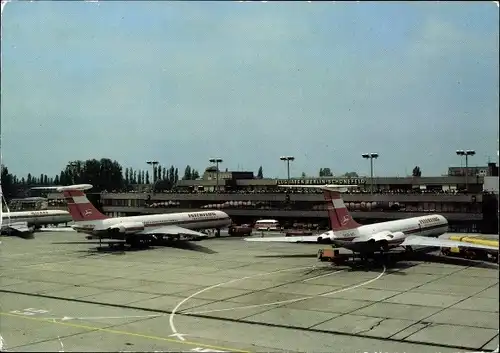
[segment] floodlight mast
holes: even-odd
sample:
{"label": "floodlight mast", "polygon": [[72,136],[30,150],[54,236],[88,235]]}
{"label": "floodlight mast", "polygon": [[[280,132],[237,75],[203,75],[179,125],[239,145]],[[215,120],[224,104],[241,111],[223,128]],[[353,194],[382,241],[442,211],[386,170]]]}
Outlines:
{"label": "floodlight mast", "polygon": [[147,164],[152,166],[152,173],[151,177],[153,182],[151,184],[151,193],[154,193],[154,187],[156,182],[155,177],[155,167],[160,163],[156,160],[150,160],[145,162],[147,163]]}
{"label": "floodlight mast", "polygon": [[369,159],[370,161],[370,194],[373,194],[373,160],[378,158],[380,154],[376,153],[365,153],[361,156],[365,159]]}
{"label": "floodlight mast", "polygon": [[287,166],[287,177],[288,183],[290,180],[290,162],[292,162],[296,159],[295,158],[294,156],[281,156],[280,159],[281,160],[286,162]]}
{"label": "floodlight mast", "polygon": [[460,157],[462,158],[465,157],[465,182],[466,186],[465,187],[467,193],[468,191],[468,176],[469,172],[468,161],[468,157],[471,156],[471,157],[475,155],[477,153],[473,150],[456,150],[456,154]]}
{"label": "floodlight mast", "polygon": [[212,158],[208,160],[210,161],[209,162],[216,164],[216,192],[219,192],[219,163],[222,163],[223,161],[223,159],[221,158]]}

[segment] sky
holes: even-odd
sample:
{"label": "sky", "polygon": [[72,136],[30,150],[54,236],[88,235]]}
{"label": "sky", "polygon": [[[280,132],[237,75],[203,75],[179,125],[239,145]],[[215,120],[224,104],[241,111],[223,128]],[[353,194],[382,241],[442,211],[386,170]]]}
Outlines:
{"label": "sky", "polygon": [[58,174],[71,159],[114,158],[125,167],[148,169],[145,160],[156,159],[164,166],[175,165],[182,171],[187,164],[202,171],[213,157],[223,158],[221,169],[255,171],[262,165],[265,177],[286,177],[286,164],[278,159],[284,155],[296,157],[290,167],[292,176],[317,176],[320,168],[329,167],[337,175],[352,171],[368,175],[371,166],[360,154],[376,151],[380,156],[374,163],[375,176],[406,176],[418,164],[424,177],[446,174],[448,166],[461,164],[456,149],[473,149],[477,152],[468,165],[486,165],[488,157],[497,162],[499,119],[499,7],[493,2],[290,2],[152,2],[12,1],[2,11],[1,125],[3,163],[16,175]]}

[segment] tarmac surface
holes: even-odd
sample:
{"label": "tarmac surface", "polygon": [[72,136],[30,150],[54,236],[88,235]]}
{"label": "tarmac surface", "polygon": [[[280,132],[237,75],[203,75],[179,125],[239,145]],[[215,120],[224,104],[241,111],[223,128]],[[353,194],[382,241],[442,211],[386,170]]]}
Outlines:
{"label": "tarmac surface", "polygon": [[[420,352],[495,351],[499,340],[499,274],[497,265],[447,259],[433,255],[419,255],[414,259],[372,269],[334,266],[316,261],[316,251],[323,246],[311,244],[248,243],[239,238],[210,239],[174,247],[162,247],[133,251],[97,251],[96,245],[74,232],[43,232],[28,240],[15,237],[1,237],[0,318],[0,346],[2,351],[102,351],[277,352],[352,352],[357,351]],[[67,243],[80,240],[80,245]]]}

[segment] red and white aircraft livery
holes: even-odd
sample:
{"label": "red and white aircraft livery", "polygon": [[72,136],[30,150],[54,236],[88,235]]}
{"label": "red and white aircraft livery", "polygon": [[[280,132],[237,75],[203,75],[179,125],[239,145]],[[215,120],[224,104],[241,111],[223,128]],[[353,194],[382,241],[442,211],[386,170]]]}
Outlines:
{"label": "red and white aircraft livery", "polygon": [[303,242],[332,243],[358,253],[371,253],[379,251],[386,251],[394,247],[403,247],[411,251],[411,246],[456,247],[479,248],[498,252],[498,248],[485,245],[474,244],[444,239],[437,237],[448,232],[448,221],[444,216],[435,214],[392,221],[383,222],[366,225],[360,225],[352,217],[346,207],[340,193],[347,191],[347,188],[357,187],[357,185],[326,185],[322,186],[310,185],[279,185],[283,187],[310,188],[318,188],[323,190],[327,205],[330,224],[332,229],[319,235],[305,236],[245,238],[246,241],[265,242],[290,242],[294,243]]}
{"label": "red and white aircraft livery", "polygon": [[129,243],[134,243],[138,239],[143,239],[155,236],[161,236],[173,239],[194,239],[208,236],[204,233],[198,232],[192,229],[219,229],[230,225],[232,221],[226,213],[219,211],[193,212],[174,213],[111,218],[104,215],[97,210],[88,199],[83,191],[93,187],[89,184],[82,184],[68,186],[54,187],[57,191],[62,192],[67,203],[68,208],[75,225],[72,226],[76,231],[92,235],[88,238],[125,240]]}

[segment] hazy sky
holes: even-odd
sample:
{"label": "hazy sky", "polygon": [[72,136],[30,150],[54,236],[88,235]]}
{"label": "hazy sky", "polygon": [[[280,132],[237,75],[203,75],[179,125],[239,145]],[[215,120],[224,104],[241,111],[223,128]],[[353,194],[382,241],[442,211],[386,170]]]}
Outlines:
{"label": "hazy sky", "polygon": [[336,3],[332,2],[313,3],[163,2],[39,2],[11,2],[3,10],[2,31],[1,123],[4,164],[15,174],[57,174],[69,160],[107,157],[118,160],[125,167],[148,168],[144,161],[151,158],[183,168],[188,164],[204,170],[210,157],[224,158],[223,168],[257,171],[262,164],[265,177],[286,176],[286,166],[278,157],[293,154],[292,175],[317,175],[319,167],[330,167],[337,175],[351,170],[369,174],[369,162],[360,158],[363,152],[379,152],[375,167],[376,175],[406,175],[418,164],[424,175],[442,175],[449,165],[460,165],[455,149],[476,149],[470,165],[485,165],[489,156],[496,161],[499,103],[499,9],[493,2]]}

